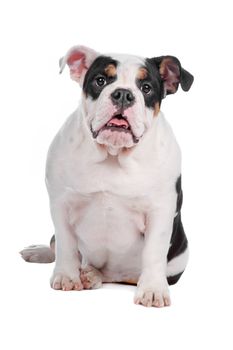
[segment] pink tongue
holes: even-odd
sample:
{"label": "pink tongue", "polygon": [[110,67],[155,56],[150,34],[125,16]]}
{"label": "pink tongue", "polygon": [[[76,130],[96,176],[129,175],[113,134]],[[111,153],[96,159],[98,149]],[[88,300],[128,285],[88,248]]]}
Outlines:
{"label": "pink tongue", "polygon": [[126,126],[128,127],[129,125],[127,121],[123,119],[113,118],[108,122],[108,124],[106,125],[113,124],[117,126]]}

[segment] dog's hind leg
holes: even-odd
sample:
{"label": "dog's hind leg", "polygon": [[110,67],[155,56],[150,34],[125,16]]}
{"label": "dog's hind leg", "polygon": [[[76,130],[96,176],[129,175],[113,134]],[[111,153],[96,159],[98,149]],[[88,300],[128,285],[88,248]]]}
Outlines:
{"label": "dog's hind leg", "polygon": [[96,289],[101,287],[102,285],[103,280],[103,276],[100,271],[89,265],[84,268],[81,269],[80,278],[83,285],[84,289]]}
{"label": "dog's hind leg", "polygon": [[20,253],[23,259],[28,262],[37,263],[51,263],[55,261],[55,236],[53,235],[50,241],[50,246],[42,245],[32,245],[23,249]]}
{"label": "dog's hind leg", "polygon": [[188,261],[189,255],[189,251],[187,246],[186,250],[176,257],[175,257],[170,261],[168,262],[167,267],[167,280],[169,285],[172,285],[176,283],[180,278],[186,267]]}

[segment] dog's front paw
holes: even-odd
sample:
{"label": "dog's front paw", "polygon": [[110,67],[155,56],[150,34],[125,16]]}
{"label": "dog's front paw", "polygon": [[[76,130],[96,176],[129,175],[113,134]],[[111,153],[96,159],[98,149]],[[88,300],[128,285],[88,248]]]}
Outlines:
{"label": "dog's front paw", "polygon": [[158,307],[170,306],[171,304],[170,295],[167,282],[165,281],[161,282],[149,280],[142,278],[139,281],[134,300],[135,304],[140,304],[144,306],[149,307],[153,306]]}
{"label": "dog's front paw", "polygon": [[58,290],[68,291],[73,290],[78,290],[78,291],[83,289],[83,286],[81,280],[80,281],[79,271],[76,273],[71,275],[66,273],[60,272],[59,272],[55,270],[50,280],[50,284],[53,289]]}

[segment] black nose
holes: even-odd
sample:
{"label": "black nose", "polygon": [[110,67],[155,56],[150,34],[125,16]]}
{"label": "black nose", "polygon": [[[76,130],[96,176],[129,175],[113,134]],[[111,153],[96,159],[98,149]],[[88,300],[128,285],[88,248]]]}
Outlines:
{"label": "black nose", "polygon": [[131,91],[127,89],[118,88],[120,89],[116,89],[111,95],[111,97],[113,104],[119,106],[117,107],[122,107],[126,108],[132,106],[135,100],[135,98]]}

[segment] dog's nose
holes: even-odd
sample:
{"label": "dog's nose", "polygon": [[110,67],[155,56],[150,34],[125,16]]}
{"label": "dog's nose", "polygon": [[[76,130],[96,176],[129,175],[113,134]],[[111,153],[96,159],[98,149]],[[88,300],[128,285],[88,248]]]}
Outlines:
{"label": "dog's nose", "polygon": [[118,106],[119,107],[124,107],[126,108],[132,106],[135,100],[135,98],[131,91],[127,89],[117,88],[111,95],[111,97],[113,104]]}

